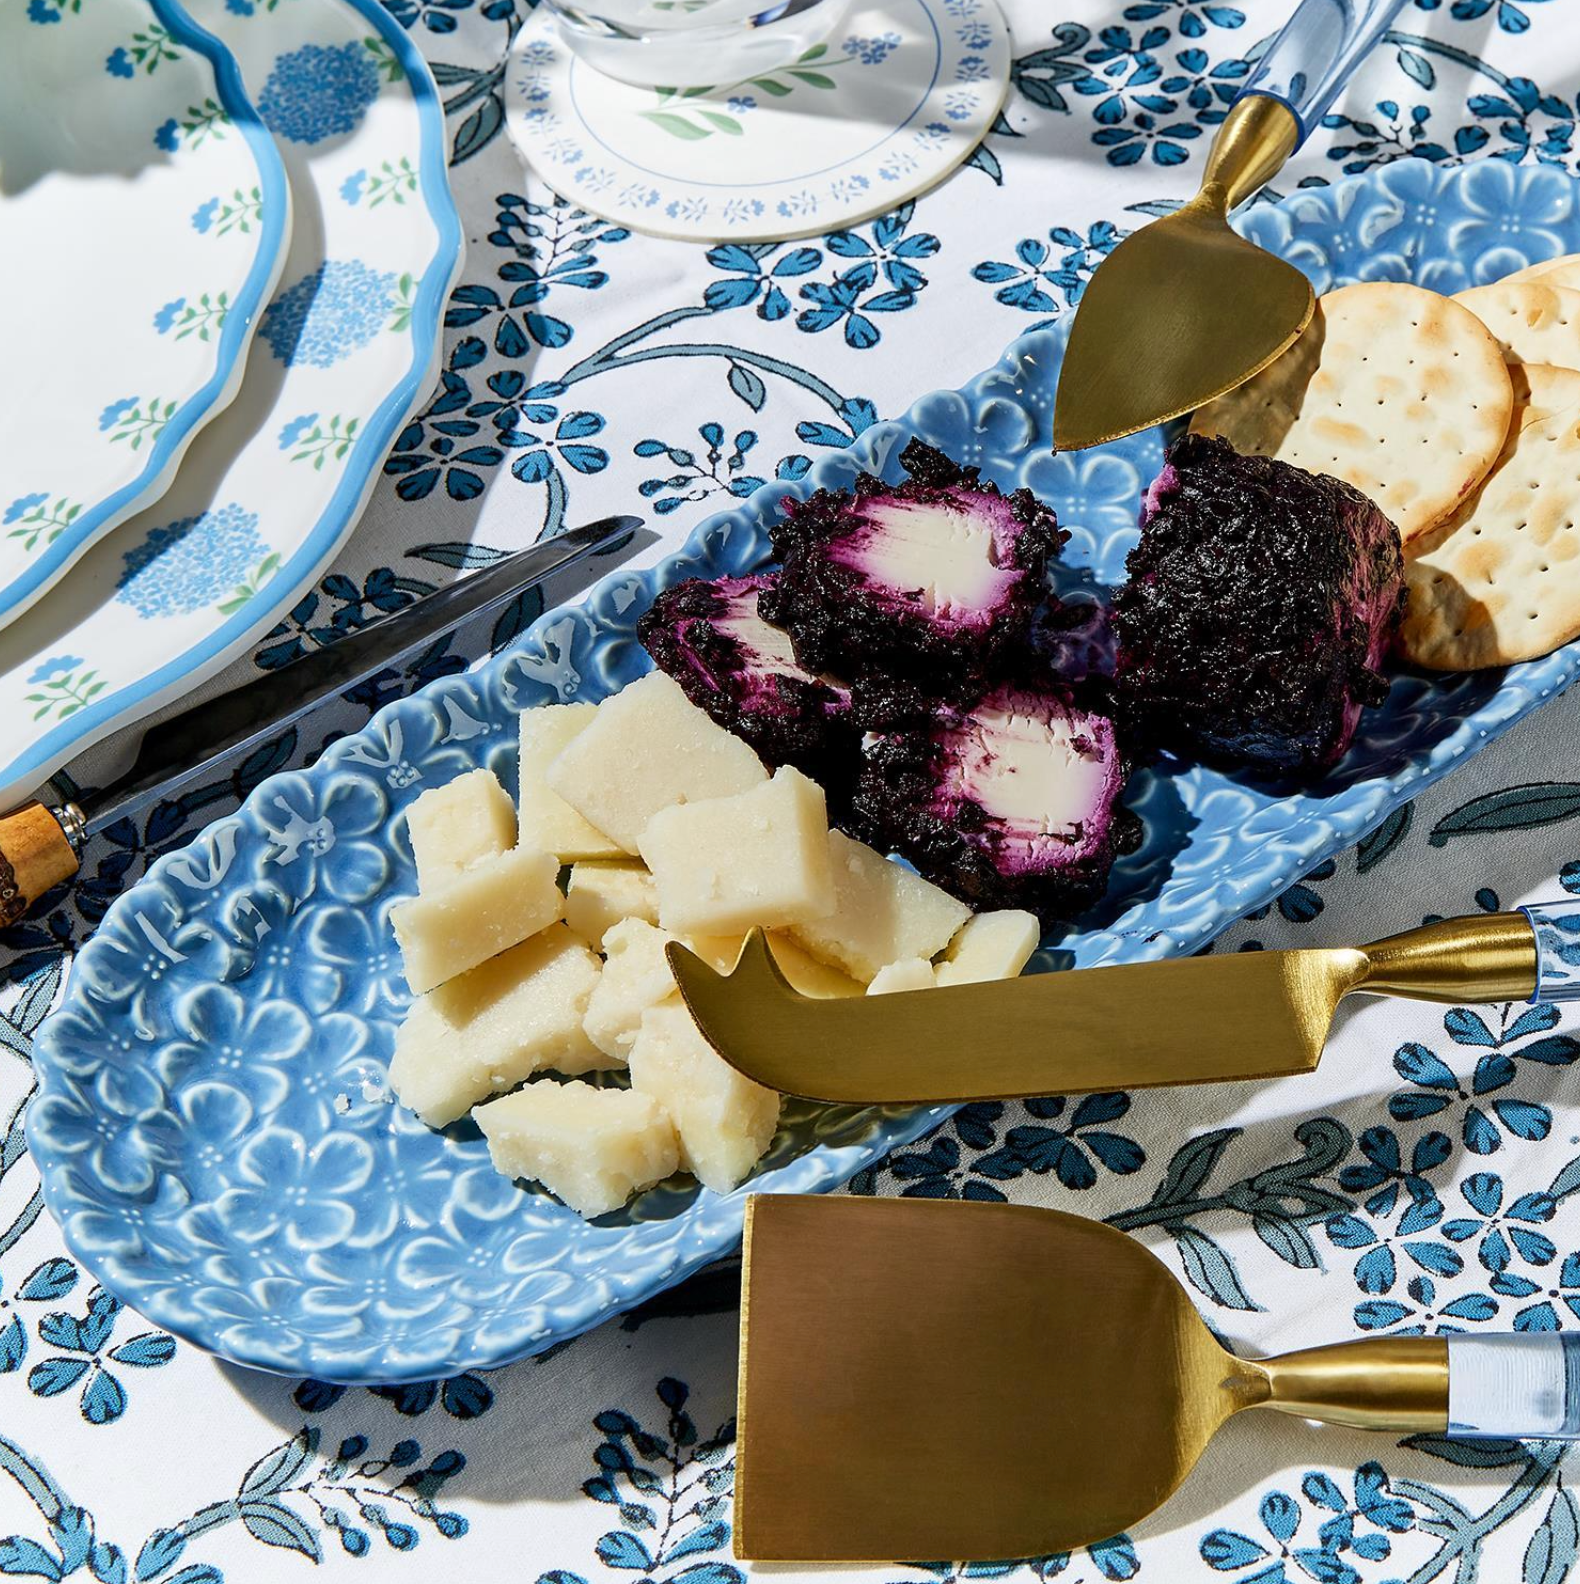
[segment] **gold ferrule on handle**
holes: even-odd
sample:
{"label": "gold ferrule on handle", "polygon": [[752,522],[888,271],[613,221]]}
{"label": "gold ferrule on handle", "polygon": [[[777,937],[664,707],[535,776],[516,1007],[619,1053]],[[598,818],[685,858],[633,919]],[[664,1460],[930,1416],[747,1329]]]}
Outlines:
{"label": "gold ferrule on handle", "polygon": [[1532,926],[1522,913],[1500,913],[1482,916],[1454,918],[1395,935],[1363,948],[1368,968],[1357,989],[1421,1000],[1483,1002],[1529,999],[1537,988],[1537,953]]}
{"label": "gold ferrule on handle", "polygon": [[1262,94],[1253,94],[1237,101],[1229,110],[1211,146],[1197,203],[1205,202],[1225,214],[1259,190],[1284,165],[1298,144],[1299,128],[1295,115],[1282,101]]}
{"label": "gold ferrule on handle", "polygon": [[1449,1380],[1447,1341],[1442,1337],[1370,1337],[1298,1351],[1243,1365],[1250,1376],[1265,1381],[1265,1395],[1254,1395],[1251,1405],[1269,1407],[1295,1416],[1362,1429],[1443,1433],[1447,1429]]}
{"label": "gold ferrule on handle", "polygon": [[77,854],[67,829],[51,810],[36,801],[0,819],[0,927],[5,927],[21,919],[35,900],[56,885],[74,875],[79,867]]}

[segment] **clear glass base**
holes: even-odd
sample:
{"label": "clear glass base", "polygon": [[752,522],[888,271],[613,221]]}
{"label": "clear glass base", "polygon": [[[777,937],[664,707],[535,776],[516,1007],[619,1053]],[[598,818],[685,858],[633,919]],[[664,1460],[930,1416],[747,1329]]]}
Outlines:
{"label": "clear glass base", "polygon": [[791,64],[831,34],[849,8],[850,0],[789,0],[765,8],[762,0],[573,0],[546,0],[570,49],[590,67],[617,80],[643,87],[729,86]]}

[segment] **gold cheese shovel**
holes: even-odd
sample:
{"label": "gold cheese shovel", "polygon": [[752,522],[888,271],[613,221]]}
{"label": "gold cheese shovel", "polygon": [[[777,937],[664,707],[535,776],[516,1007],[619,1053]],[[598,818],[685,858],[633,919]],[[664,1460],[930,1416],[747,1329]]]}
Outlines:
{"label": "gold cheese shovel", "polygon": [[1237,1358],[1213,1338],[1169,1270],[1145,1248],[1114,1228],[1043,1208],[974,1202],[760,1195],[748,1200],[742,1298],[735,1551],[749,1560],[894,1561],[1013,1559],[1068,1551],[1118,1534],[1158,1508],[1183,1481],[1222,1423],[1250,1407],[1365,1429],[1506,1438],[1580,1438],[1580,1335],[1561,1333],[1369,1337],[1262,1359]]}
{"label": "gold cheese shovel", "polygon": [[810,999],[790,988],[759,931],[751,933],[731,974],[721,975],[677,943],[666,948],[673,971],[698,1028],[721,1055],[750,1079],[789,1094],[835,1103],[928,1104],[1285,1076],[1315,1069],[1339,1000],[1354,991],[1452,1003],[1580,999],[1580,899],[1570,897],[1504,913],[1443,920],[1361,947],[1241,953],[1067,972],[865,998]]}
{"label": "gold cheese shovel", "polygon": [[1286,349],[1309,323],[1315,305],[1312,287],[1301,271],[1237,236],[1228,225],[1228,213],[1269,181],[1326,113],[1357,64],[1393,21],[1406,0],[1304,0],[1263,55],[1218,129],[1197,195],[1174,213],[1141,227],[1104,260],[1085,289],[1073,322],[1058,384],[1053,433],[1059,451],[1096,445],[1179,416],[1245,381]]}

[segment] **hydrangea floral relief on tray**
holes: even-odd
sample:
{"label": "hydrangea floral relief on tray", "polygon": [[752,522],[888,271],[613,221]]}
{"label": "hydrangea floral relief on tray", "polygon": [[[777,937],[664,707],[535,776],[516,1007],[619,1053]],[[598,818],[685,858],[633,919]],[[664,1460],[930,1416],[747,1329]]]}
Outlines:
{"label": "hydrangea floral relief on tray", "polygon": [[[8,451],[0,469],[0,625],[42,596],[101,536],[167,487],[189,441],[235,396],[251,335],[283,262],[290,225],[290,193],[281,159],[245,92],[234,64],[173,0],[114,0],[89,9],[8,7],[0,17],[0,96],[8,106],[0,147],[7,178],[0,219],[9,234],[49,238],[49,245],[6,251],[0,297],[0,341],[29,378],[9,381],[0,401]],[[54,117],[41,97],[62,94],[79,107],[71,156],[37,135]],[[90,302],[92,314],[40,312],[41,305]],[[116,268],[104,269],[101,242],[118,237]],[[211,223],[223,204],[229,223]]]}
{"label": "hydrangea floral relief on tray", "polygon": [[[1031,333],[963,390],[934,392],[793,483],[775,483],[701,526],[683,552],[652,570],[608,577],[581,607],[550,612],[510,651],[382,710],[364,730],[332,744],[312,770],[280,774],[117,902],[78,960],[65,1002],[40,1035],[35,1062],[41,1087],[27,1126],[48,1202],[77,1258],[154,1323],[251,1365],[339,1380],[420,1380],[520,1357],[582,1331],[727,1252],[740,1234],[745,1192],[826,1190],[932,1127],[945,1113],[786,1105],[779,1130],[754,1176],[725,1195],[676,1177],[593,1222],[497,1173],[473,1124],[434,1130],[391,1101],[386,1079],[397,1025],[409,1001],[389,914],[416,889],[403,816],[422,793],[481,766],[515,789],[519,712],[544,704],[602,699],[649,669],[636,624],[662,591],[692,577],[746,577],[766,564],[782,497],[848,487],[862,470],[898,482],[903,449],[918,438],[1008,489],[1024,485],[1055,509],[1065,531],[1063,590],[1120,583],[1143,491],[1162,465],[1162,436],[1153,431],[1089,452],[1054,456],[1046,445],[1065,328]],[[1299,788],[1178,762],[1136,774],[1125,797],[1144,839],[1116,862],[1107,898],[1046,944],[1037,967],[1088,966],[1186,953],[1370,830],[1410,796],[1575,679],[1580,662],[1574,644],[1532,663],[1464,676],[1402,672],[1333,771]],[[1480,266],[1460,234],[1490,208],[1510,219],[1500,233],[1533,259],[1580,249],[1580,212],[1572,183],[1550,171],[1481,168],[1471,176],[1404,165],[1251,215],[1249,230],[1332,285],[1356,225],[1400,273],[1457,286]]]}
{"label": "hydrangea floral relief on tray", "polygon": [[[461,264],[461,239],[444,169],[443,120],[431,75],[401,28],[372,0],[302,0],[282,10],[229,8],[218,0],[194,0],[194,13],[231,48],[298,195],[298,221],[277,284],[257,315],[257,333],[234,406],[197,439],[171,492],[86,556],[51,601],[0,636],[0,707],[22,726],[0,750],[0,799],[11,802],[92,741],[218,669],[292,602],[349,533],[376,478],[384,453],[432,382],[444,303]],[[258,228],[251,191],[231,185],[194,200],[181,223],[202,248]],[[155,339],[200,338],[227,313],[214,295],[193,290],[159,308]],[[126,398],[104,415],[127,446],[153,444],[168,419],[165,404]]]}

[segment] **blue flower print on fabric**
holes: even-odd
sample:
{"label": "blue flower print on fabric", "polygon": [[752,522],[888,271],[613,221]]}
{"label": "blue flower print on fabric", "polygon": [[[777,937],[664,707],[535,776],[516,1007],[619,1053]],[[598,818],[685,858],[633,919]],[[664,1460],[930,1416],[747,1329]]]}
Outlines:
{"label": "blue flower print on fabric", "polygon": [[258,98],[257,107],[272,133],[298,143],[316,144],[330,137],[350,133],[356,128],[379,93],[379,73],[371,52],[358,42],[337,46],[307,45],[278,57]]}
{"label": "blue flower print on fabric", "polygon": [[328,260],[277,297],[266,310],[258,333],[281,362],[328,368],[372,341],[386,322],[393,299],[396,278],[390,273],[377,271],[358,260]]}
{"label": "blue flower print on fabric", "polygon": [[152,530],[142,544],[126,554],[117,600],[134,608],[145,618],[191,614],[225,598],[269,550],[258,530],[258,515],[232,503]]}

